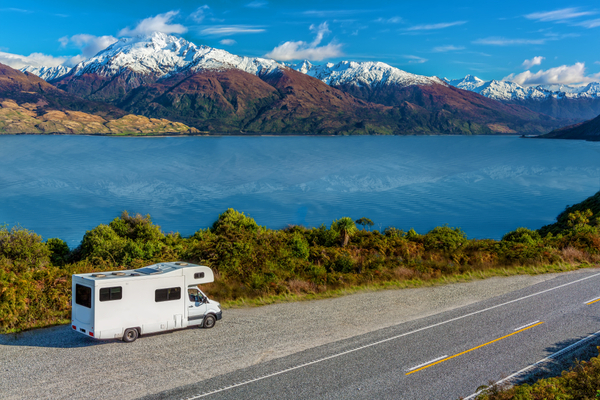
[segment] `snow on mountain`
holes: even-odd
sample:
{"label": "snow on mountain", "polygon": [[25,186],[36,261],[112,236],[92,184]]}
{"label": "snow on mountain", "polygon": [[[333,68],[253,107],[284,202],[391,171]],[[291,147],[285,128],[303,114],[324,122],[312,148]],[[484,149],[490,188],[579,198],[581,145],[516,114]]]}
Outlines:
{"label": "snow on mountain", "polygon": [[[237,56],[224,50],[203,46],[198,46],[184,39],[158,32],[152,34],[128,38],[122,38],[94,56],[76,65],[68,74],[76,76],[91,73],[106,77],[111,77],[130,71],[145,75],[152,75],[158,78],[166,77],[183,72],[213,71],[217,70],[236,69],[260,76],[288,67],[321,80],[330,85],[351,84],[372,87],[395,84],[402,86],[419,85],[446,84],[438,78],[411,74],[381,62],[359,62],[343,61],[336,64],[314,65],[307,61],[294,65],[285,65],[269,59]],[[66,74],[69,70],[52,75],[48,72],[43,79],[55,79]],[[33,73],[33,67],[26,67]]]}
{"label": "snow on mountain", "polygon": [[306,60],[299,64],[290,65],[291,68],[316,78],[331,86],[335,86],[347,84],[352,84],[361,87],[376,87],[380,85],[398,85],[403,87],[413,85],[430,85],[434,83],[441,84],[446,84],[437,77],[428,77],[409,73],[381,62],[364,62],[342,61],[336,64],[330,63],[322,65],[314,65]]}
{"label": "snow on mountain", "polygon": [[202,70],[221,70],[235,68],[257,75],[271,72],[282,65],[273,60],[258,58],[241,57],[221,50],[205,46],[198,46],[184,39],[158,32],[147,35],[121,39],[91,58],[80,63],[73,68],[73,75],[78,76],[88,73],[93,73],[108,77],[118,75],[127,70],[142,74],[150,74],[159,77],[166,77],[180,72],[189,71],[196,72]]}
{"label": "snow on mountain", "polygon": [[559,99],[564,98],[574,99],[579,98],[600,98],[600,83],[595,82],[587,85],[579,87],[563,85],[543,85],[524,87],[514,82],[493,80],[491,81],[484,81],[472,75],[468,75],[462,79],[449,80],[444,78],[445,82],[460,89],[469,90],[480,94],[486,97],[501,101],[524,100],[532,99],[535,100],[543,100],[551,97]]}
{"label": "snow on mountain", "polygon": [[486,83],[486,82],[472,75],[468,75],[464,77],[466,78],[461,79],[449,80],[445,77],[443,80],[452,86],[457,87],[464,90],[474,91],[478,88]]}
{"label": "snow on mountain", "polygon": [[37,76],[47,81],[55,79],[67,74],[71,69],[71,68],[60,65],[53,67],[38,67],[28,66],[20,69],[21,72],[28,72]]}

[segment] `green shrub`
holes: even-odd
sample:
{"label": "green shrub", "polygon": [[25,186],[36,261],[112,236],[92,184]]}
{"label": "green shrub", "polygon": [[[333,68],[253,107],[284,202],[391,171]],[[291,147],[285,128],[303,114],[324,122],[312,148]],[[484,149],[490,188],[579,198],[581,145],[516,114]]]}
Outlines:
{"label": "green shrub", "polygon": [[46,241],[46,245],[50,252],[50,258],[53,265],[58,266],[64,266],[68,260],[71,252],[69,247],[66,242],[61,239],[57,238],[51,238]]}
{"label": "green shrub", "polygon": [[453,251],[467,242],[466,234],[459,228],[453,228],[446,226],[438,227],[433,229],[425,235],[423,237],[423,242],[425,249],[430,250],[434,249],[436,250]]}
{"label": "green shrub", "polygon": [[14,227],[9,230],[4,226],[0,228],[0,259],[5,259],[5,265],[9,269],[17,273],[44,267],[50,264],[50,251],[47,246],[43,243],[40,235],[26,229],[19,227]]}
{"label": "green shrub", "polygon": [[517,243],[529,244],[532,245],[540,242],[542,238],[538,231],[534,231],[523,227],[520,227],[515,230],[510,232],[506,234],[502,237],[502,241]]}

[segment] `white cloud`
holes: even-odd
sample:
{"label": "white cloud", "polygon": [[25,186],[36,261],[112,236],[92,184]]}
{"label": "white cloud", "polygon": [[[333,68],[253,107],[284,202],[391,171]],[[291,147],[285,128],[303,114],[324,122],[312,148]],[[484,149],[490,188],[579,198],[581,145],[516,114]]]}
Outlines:
{"label": "white cloud", "polygon": [[542,61],[546,58],[541,56],[537,56],[529,60],[525,60],[522,64],[522,66],[526,69],[528,69],[536,65],[541,65]]}
{"label": "white cloud", "polygon": [[168,34],[176,33],[177,34],[181,34],[187,32],[187,28],[179,24],[172,24],[171,21],[174,17],[178,15],[179,11],[169,11],[169,12],[152,17],[147,18],[139,22],[133,30],[128,27],[121,30],[118,34],[118,36],[127,36],[146,35],[155,32],[160,32]]}
{"label": "white cloud", "polygon": [[223,45],[233,45],[237,43],[235,40],[231,39],[224,39],[219,42],[219,43]]}
{"label": "white cloud", "polygon": [[265,29],[260,27],[255,26],[239,25],[234,25],[230,26],[215,26],[207,28],[201,30],[201,34],[205,35],[216,36],[228,36],[236,34],[253,33],[258,33],[265,32]]}
{"label": "white cloud", "polygon": [[585,63],[577,63],[571,66],[564,65],[546,70],[541,70],[534,74],[528,71],[518,74],[511,74],[502,80],[516,82],[517,83],[524,86],[544,84],[575,84],[588,83],[600,79],[600,73],[587,76],[585,74]]}
{"label": "white cloud", "polygon": [[418,25],[411,27],[410,27],[406,29],[410,31],[425,30],[433,30],[442,29],[454,26],[462,25],[466,23],[468,21],[457,21],[453,22],[445,23],[432,24],[428,24]]}
{"label": "white cloud", "polygon": [[59,39],[59,40],[64,48],[70,43],[81,49],[82,55],[87,58],[94,56],[100,51],[103,50],[112,44],[118,41],[118,39],[109,35],[97,37],[97,36],[86,34],[79,34],[69,37],[71,38],[64,37]]}
{"label": "white cloud", "polygon": [[342,56],[342,44],[330,43],[323,46],[319,46],[325,35],[331,32],[326,21],[318,26],[311,25],[310,30],[316,33],[315,38],[311,44],[303,41],[290,41],[286,42],[281,45],[276,47],[264,56],[283,61],[306,59],[316,61],[320,61],[328,58]]}
{"label": "white cloud", "polygon": [[476,44],[493,45],[498,46],[521,45],[531,45],[529,44],[538,45],[545,44],[548,39],[509,39],[501,37],[490,37],[488,38],[484,38],[473,41],[472,43]]}
{"label": "white cloud", "polygon": [[69,37],[65,36],[58,39],[62,47],[66,47],[70,45],[80,50],[81,54],[72,57],[67,61],[64,64],[68,66],[73,66],[95,55],[117,41],[118,39],[109,35],[97,37],[97,36],[86,34],[79,34]]}
{"label": "white cloud", "polygon": [[462,46],[446,45],[448,46],[438,46],[433,48],[432,51],[435,52],[441,52],[458,51],[463,50],[466,48]]}
{"label": "white cloud", "polygon": [[419,64],[427,62],[429,60],[424,58],[412,55],[404,55],[403,57],[407,59],[409,59],[409,64]]}
{"label": "white cloud", "polygon": [[33,53],[28,56],[21,55],[3,52],[0,52],[0,63],[4,64],[16,69],[22,68],[26,66],[42,67],[43,66],[52,67],[60,65],[67,61],[67,57],[56,57],[40,53]]}
{"label": "white cloud", "polygon": [[595,19],[593,20],[588,20],[577,24],[578,26],[582,26],[589,29],[593,28],[600,27],[600,19]]}
{"label": "white cloud", "polygon": [[390,24],[396,24],[404,22],[402,21],[404,20],[400,17],[396,16],[395,17],[387,18],[379,18],[375,20],[374,21],[374,22]]}
{"label": "white cloud", "polygon": [[268,2],[263,0],[256,0],[246,4],[246,7],[253,8],[263,8],[267,6],[268,4]]}
{"label": "white cloud", "polygon": [[195,22],[200,23],[204,20],[207,15],[208,11],[209,13],[210,8],[207,4],[202,6],[198,7],[190,16]]}
{"label": "white cloud", "polygon": [[585,12],[579,11],[579,8],[565,8],[561,9],[547,12],[538,12],[525,15],[526,18],[541,21],[564,21],[570,19],[576,18],[587,15],[592,15],[596,12]]}

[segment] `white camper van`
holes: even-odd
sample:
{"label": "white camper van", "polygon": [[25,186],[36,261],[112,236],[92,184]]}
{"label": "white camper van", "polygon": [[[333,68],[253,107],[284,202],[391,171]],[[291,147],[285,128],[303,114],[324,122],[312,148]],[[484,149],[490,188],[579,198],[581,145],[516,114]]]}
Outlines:
{"label": "white camper van", "polygon": [[214,275],[209,267],[179,262],[170,262],[151,265],[140,269],[98,273],[76,274],[72,276],[72,330],[96,339],[109,339],[120,338],[126,342],[133,342],[140,335],[195,326],[212,328],[222,316],[220,304],[208,298],[197,285],[214,281]]}

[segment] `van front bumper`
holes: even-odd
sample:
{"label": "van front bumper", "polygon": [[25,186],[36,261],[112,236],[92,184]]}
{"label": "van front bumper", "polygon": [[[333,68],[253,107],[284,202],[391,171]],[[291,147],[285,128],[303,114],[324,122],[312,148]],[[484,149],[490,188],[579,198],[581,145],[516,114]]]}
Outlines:
{"label": "van front bumper", "polygon": [[217,321],[222,319],[222,311],[219,311],[216,315],[216,317]]}

